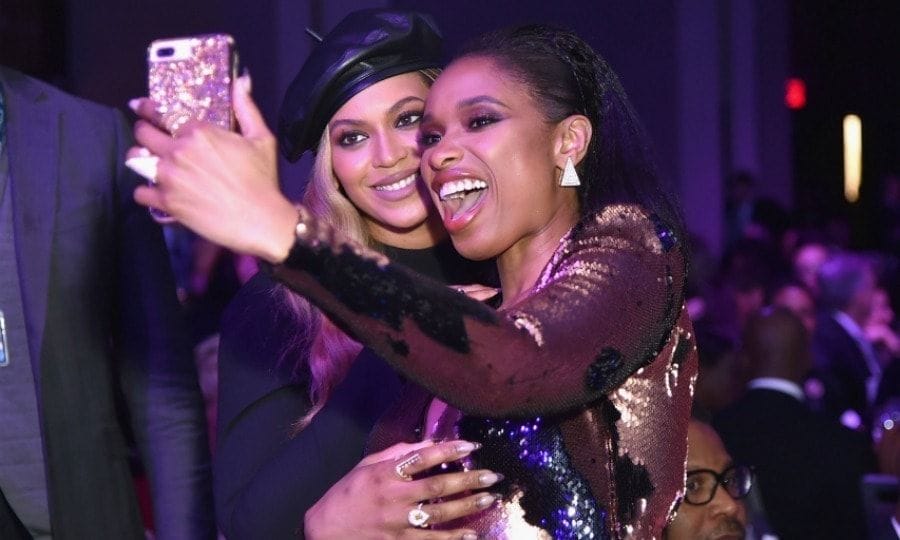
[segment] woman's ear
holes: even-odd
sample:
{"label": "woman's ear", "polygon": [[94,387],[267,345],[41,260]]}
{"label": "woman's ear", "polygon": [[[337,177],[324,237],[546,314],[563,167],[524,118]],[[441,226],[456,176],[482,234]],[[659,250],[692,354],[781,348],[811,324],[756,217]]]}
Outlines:
{"label": "woman's ear", "polygon": [[564,119],[558,124],[556,132],[555,158],[556,164],[560,169],[564,168],[566,162],[570,157],[573,161],[574,165],[578,165],[586,155],[593,133],[592,125],[586,115],[574,114]]}

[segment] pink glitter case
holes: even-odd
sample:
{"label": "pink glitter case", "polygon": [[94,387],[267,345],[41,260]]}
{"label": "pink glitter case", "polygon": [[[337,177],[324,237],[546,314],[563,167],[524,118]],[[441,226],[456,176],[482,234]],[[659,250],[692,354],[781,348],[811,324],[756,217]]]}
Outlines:
{"label": "pink glitter case", "polygon": [[148,48],[148,79],[149,97],[158,104],[164,126],[170,132],[174,134],[191,118],[207,121],[227,129],[234,129],[234,120],[231,102],[231,88],[237,72],[237,55],[233,38],[226,34],[211,34],[181,38],[155,40]]}

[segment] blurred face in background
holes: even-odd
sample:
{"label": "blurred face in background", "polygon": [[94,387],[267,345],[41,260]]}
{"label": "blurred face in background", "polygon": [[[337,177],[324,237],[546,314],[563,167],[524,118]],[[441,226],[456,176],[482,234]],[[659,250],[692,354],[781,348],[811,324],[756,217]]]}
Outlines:
{"label": "blurred face in background", "polygon": [[795,277],[809,289],[815,295],[818,291],[818,280],[817,276],[819,268],[828,259],[828,251],[826,247],[820,244],[811,243],[801,246],[795,253],[793,259],[793,265]]}
{"label": "blurred face in background", "polygon": [[775,292],[772,298],[772,305],[776,307],[782,307],[789,310],[800,319],[806,329],[809,336],[813,334],[816,324],[816,307],[812,296],[807,289],[795,284],[789,284],[782,287]]}
{"label": "blurred face in background", "polygon": [[881,288],[877,288],[874,292],[872,298],[872,307],[867,326],[891,326],[894,320],[895,314],[890,303],[890,299],[886,291]]}

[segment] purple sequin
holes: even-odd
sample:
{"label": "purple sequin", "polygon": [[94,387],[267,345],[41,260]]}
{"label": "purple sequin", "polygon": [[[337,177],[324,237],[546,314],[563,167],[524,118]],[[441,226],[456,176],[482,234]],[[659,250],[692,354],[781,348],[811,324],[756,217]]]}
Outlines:
{"label": "purple sequin", "polygon": [[607,538],[605,531],[606,510],[599,505],[587,482],[576,470],[565,448],[561,434],[554,422],[546,422],[540,417],[523,420],[507,420],[464,417],[459,424],[460,434],[464,439],[481,442],[483,446],[473,457],[474,465],[502,473],[506,478],[494,488],[508,496],[518,490],[524,492],[520,502],[527,522],[551,533],[555,539],[580,540]]}

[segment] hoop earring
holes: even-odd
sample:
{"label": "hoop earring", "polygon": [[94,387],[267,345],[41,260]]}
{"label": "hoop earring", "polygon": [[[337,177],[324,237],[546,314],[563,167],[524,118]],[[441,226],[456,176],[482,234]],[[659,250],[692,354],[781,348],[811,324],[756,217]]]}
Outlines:
{"label": "hoop earring", "polygon": [[559,185],[563,187],[577,187],[581,185],[580,180],[574,166],[573,159],[568,157],[563,172],[560,178]]}

